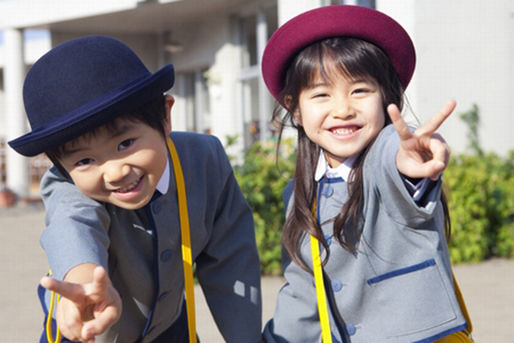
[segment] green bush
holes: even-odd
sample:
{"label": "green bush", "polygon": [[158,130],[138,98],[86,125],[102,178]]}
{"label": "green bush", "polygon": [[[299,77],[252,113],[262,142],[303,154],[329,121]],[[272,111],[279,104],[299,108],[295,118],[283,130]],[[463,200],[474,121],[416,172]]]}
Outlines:
{"label": "green bush", "polygon": [[253,212],[257,244],[261,262],[262,273],[268,275],[281,275],[281,230],[284,219],[284,208],[282,198],[282,192],[293,175],[294,168],[295,154],[292,148],[293,144],[291,140],[283,140],[281,144],[282,157],[276,159],[276,142],[271,142],[264,144],[257,143],[247,152],[241,165],[234,167],[235,176]]}
{"label": "green bush", "polygon": [[448,197],[452,229],[451,239],[449,245],[452,262],[477,262],[492,256],[514,257],[513,194],[514,189],[513,166],[513,152],[507,158],[502,160],[498,155],[492,153],[485,155],[460,155],[453,157],[444,175],[444,181]]}
{"label": "green bush", "polygon": [[459,116],[467,126],[468,148],[471,153],[454,156],[444,174],[445,184],[449,194],[449,205],[452,227],[452,236],[449,244],[451,257],[453,262],[476,262],[492,256],[507,257],[514,257],[514,151],[510,151],[507,157],[503,159],[494,153],[485,154],[480,146],[478,130],[480,119],[478,106],[473,105],[469,111],[463,113]]}

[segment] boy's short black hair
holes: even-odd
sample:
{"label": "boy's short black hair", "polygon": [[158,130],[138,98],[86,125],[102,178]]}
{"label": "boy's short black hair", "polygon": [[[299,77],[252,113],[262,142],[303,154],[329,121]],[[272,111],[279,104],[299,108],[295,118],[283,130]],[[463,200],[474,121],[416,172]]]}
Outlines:
{"label": "boy's short black hair", "polygon": [[[76,139],[84,136],[93,135],[99,130],[104,128],[109,129],[114,128],[115,122],[120,119],[123,120],[140,122],[145,124],[162,134],[164,139],[166,134],[164,124],[166,120],[165,99],[165,95],[160,95],[133,110],[115,117],[114,119],[92,130],[87,132],[81,136],[74,138]],[[65,152],[64,148],[65,144],[62,144],[55,149],[44,152],[61,174],[69,178],[68,174],[60,162]]]}

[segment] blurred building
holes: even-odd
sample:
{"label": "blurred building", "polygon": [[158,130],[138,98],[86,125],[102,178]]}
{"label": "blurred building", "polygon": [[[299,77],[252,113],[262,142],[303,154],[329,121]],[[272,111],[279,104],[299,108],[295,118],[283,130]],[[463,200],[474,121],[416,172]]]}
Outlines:
{"label": "blurred building", "polygon": [[[339,3],[354,4],[372,7],[389,14],[405,27],[416,44],[418,61],[415,74],[407,94],[412,113],[422,121],[439,110],[450,97],[458,101],[457,113],[447,121],[441,131],[454,151],[460,152],[466,149],[466,127],[457,115],[477,104],[481,114],[480,139],[484,150],[504,154],[514,147],[511,131],[513,127],[514,51],[514,0],[481,1],[477,0],[345,0],[91,0],[86,2],[75,0],[0,0],[0,108],[0,142],[5,142],[28,131],[22,104],[21,91],[24,75],[32,63],[49,48],[72,38],[92,34],[105,34],[118,38],[134,49],[152,72],[169,63],[174,63],[177,79],[170,92],[177,99],[172,114],[173,129],[210,133],[225,141],[228,136],[239,136],[238,143],[230,153],[236,154],[257,140],[267,140],[274,134],[268,122],[274,105],[261,79],[259,61],[266,42],[279,25],[298,13],[316,7]],[[22,197],[29,195],[31,183],[47,165],[42,158],[28,161],[5,148],[0,148],[1,180]]]}

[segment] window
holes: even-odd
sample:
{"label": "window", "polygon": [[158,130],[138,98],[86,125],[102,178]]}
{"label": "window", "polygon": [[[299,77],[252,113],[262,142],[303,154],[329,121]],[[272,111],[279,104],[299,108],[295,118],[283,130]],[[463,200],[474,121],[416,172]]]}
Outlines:
{"label": "window", "polygon": [[324,0],[324,5],[337,5],[342,4],[351,5],[355,5],[372,8],[376,8],[376,1],[374,0]]}
{"label": "window", "polygon": [[180,128],[191,132],[210,133],[211,127],[211,119],[210,100],[207,82],[207,77],[208,68],[202,68],[194,71],[177,73],[177,100],[182,103],[183,122]]}

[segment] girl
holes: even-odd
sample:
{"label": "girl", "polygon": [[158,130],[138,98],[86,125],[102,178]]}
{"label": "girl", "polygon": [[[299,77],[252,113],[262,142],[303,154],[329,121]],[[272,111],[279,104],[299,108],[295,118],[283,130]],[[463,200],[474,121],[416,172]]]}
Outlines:
{"label": "girl", "polygon": [[289,122],[298,130],[298,153],[291,197],[285,192],[287,215],[283,230],[283,243],[287,254],[283,271],[287,282],[278,295],[275,315],[266,325],[263,338],[268,342],[317,342],[321,334],[324,342],[430,342],[466,329],[468,325],[456,295],[445,236],[448,219],[446,204],[441,189],[441,175],[448,163],[449,151],[445,141],[435,132],[456,106],[453,100],[417,130],[411,131],[401,117],[403,92],[411,79],[415,62],[414,47],[409,37],[400,25],[380,12],[361,7],[340,5],[315,9],[294,18],[277,30],[268,43],[262,61],[263,77],[272,94],[287,111],[280,119],[282,111],[276,111],[274,119],[281,120],[281,129]]}

